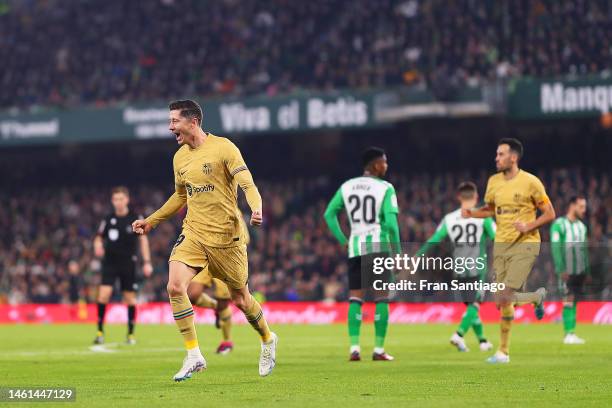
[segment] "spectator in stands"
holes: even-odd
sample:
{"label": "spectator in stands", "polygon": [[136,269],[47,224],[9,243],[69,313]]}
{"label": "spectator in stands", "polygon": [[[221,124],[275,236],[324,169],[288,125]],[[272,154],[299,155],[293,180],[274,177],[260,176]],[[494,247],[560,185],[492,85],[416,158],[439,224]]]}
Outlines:
{"label": "spectator in stands", "polygon": [[[73,272],[80,267],[79,280],[80,292],[89,302],[93,302],[99,277],[100,262],[93,257],[91,243],[98,219],[106,213],[107,187],[88,188],[28,189],[9,196],[6,191],[0,191],[0,267],[4,272],[0,278],[0,291],[10,303],[47,302],[67,302],[74,297],[70,283]],[[334,301],[347,299],[346,269],[341,249],[325,228],[322,213],[333,188],[331,182],[307,183],[295,180],[287,183],[260,182],[260,187],[266,201],[267,221],[262,230],[253,232],[250,253],[251,287],[269,300],[319,300]],[[417,175],[391,174],[390,178],[396,188],[401,213],[399,219],[401,235],[405,241],[422,242],[432,233],[442,216],[454,208],[453,192],[459,181],[471,177],[483,190],[487,173],[473,175],[463,172],[432,175]],[[587,174],[579,169],[561,169],[541,173],[555,207],[561,208],[569,195],[585,191],[589,205],[589,226],[592,233],[591,242],[599,242],[602,249],[612,233],[612,193],[607,175]],[[162,225],[151,234],[150,243],[155,274],[143,286],[139,293],[140,301],[164,301],[166,296],[167,254],[178,233],[182,217],[176,217],[173,222]],[[134,191],[133,200],[137,210],[140,203],[155,208],[165,196],[160,188],[149,187]],[[543,242],[548,241],[547,232],[543,231]],[[553,274],[549,267],[544,273]],[[606,256],[599,253],[593,256]]]}
{"label": "spectator in stands", "polygon": [[609,74],[612,5],[607,1],[544,0],[507,2],[462,0],[335,0],[308,2],[277,0],[228,0],[205,2],[182,0],[164,0],[141,2],[120,0],[8,2],[0,10],[0,59],[3,63],[0,79],[0,108],[46,106],[74,106],[84,103],[98,105],[156,99],[175,99],[180,95],[229,95],[274,94],[313,89],[321,90],[426,84],[442,99],[450,98],[459,86],[474,85],[499,77]]}

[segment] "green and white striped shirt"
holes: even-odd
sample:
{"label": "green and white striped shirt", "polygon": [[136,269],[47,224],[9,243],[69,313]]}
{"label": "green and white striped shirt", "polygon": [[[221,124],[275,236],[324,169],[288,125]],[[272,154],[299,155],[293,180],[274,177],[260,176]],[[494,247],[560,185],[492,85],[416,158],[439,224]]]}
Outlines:
{"label": "green and white striped shirt", "polygon": [[347,180],[337,191],[329,204],[325,213],[325,218],[332,232],[341,243],[346,240],[337,221],[337,214],[344,208],[347,214],[351,231],[348,240],[348,257],[351,258],[372,253],[389,251],[389,242],[399,242],[399,233],[397,226],[398,205],[395,190],[392,184],[376,177],[362,176]]}
{"label": "green and white striped shirt", "polygon": [[[453,258],[471,259],[475,266],[458,275],[465,277],[478,277],[482,279],[486,279],[487,241],[495,239],[496,225],[492,218],[479,219],[477,218],[462,218],[460,208],[450,213],[445,215],[435,232],[417,252],[415,256],[422,256],[432,247],[447,238],[451,241],[453,248]],[[476,258],[481,258],[484,264],[484,268],[479,268],[476,263]]]}
{"label": "green and white striped shirt", "polygon": [[583,222],[577,219],[572,222],[566,217],[560,217],[555,220],[550,229],[551,249],[556,272],[559,274],[566,272],[572,275],[578,275],[589,271],[588,245],[587,228]]}

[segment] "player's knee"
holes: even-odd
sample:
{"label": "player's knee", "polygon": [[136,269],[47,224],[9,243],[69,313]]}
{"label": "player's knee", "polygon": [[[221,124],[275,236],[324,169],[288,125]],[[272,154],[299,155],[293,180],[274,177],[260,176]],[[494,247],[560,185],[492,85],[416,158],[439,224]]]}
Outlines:
{"label": "player's knee", "polygon": [[233,293],[232,296],[232,301],[237,308],[244,312],[248,309],[249,303],[248,301],[242,293]]}
{"label": "player's knee", "polygon": [[512,304],[511,299],[507,298],[500,298],[499,302],[498,303],[498,309],[500,309],[500,310],[511,305]]}
{"label": "player's knee", "polygon": [[136,304],[136,298],[134,297],[124,297],[123,300],[123,304],[130,306],[135,306]]}
{"label": "player's knee", "polygon": [[186,291],[185,285],[181,284],[180,282],[170,281],[169,281],[167,285],[167,291],[170,297],[171,296],[178,296],[184,294]]}
{"label": "player's knee", "polygon": [[504,289],[499,293],[498,298],[498,303],[500,307],[504,307],[510,305],[512,301],[513,296],[513,292],[512,290]]}
{"label": "player's knee", "polygon": [[105,304],[109,302],[110,298],[110,294],[109,293],[99,292],[97,298],[97,302]]}
{"label": "player's knee", "polygon": [[247,311],[247,304],[246,299],[243,298],[245,297],[240,297],[240,298],[233,300],[233,302],[237,308],[244,312],[246,309]]}

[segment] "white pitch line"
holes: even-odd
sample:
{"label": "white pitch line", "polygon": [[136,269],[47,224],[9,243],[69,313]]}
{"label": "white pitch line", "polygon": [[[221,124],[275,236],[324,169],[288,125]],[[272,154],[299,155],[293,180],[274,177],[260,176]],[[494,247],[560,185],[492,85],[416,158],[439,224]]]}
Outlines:
{"label": "white pitch line", "polygon": [[93,345],[89,347],[89,350],[93,352],[108,353],[113,353],[117,352],[117,350],[108,347],[117,347],[118,343],[109,343],[107,344],[103,344]]}
{"label": "white pitch line", "polygon": [[[120,351],[140,352],[147,353],[160,353],[176,351],[182,351],[182,348],[134,348],[130,347],[129,349],[126,347],[118,350],[106,349],[98,349],[94,350],[95,347],[103,347],[106,345],[97,345],[89,347],[89,350],[77,350],[55,351],[24,351],[6,352],[0,353],[0,358],[21,357],[59,356],[80,355],[89,355],[113,353]],[[105,346],[110,346],[112,343]]]}

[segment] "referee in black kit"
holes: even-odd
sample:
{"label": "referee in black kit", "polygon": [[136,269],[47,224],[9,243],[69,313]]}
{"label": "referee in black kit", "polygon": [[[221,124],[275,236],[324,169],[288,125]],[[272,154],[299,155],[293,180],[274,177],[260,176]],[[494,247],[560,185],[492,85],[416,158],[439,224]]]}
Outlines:
{"label": "referee in black kit", "polygon": [[145,277],[149,277],[153,271],[148,240],[145,235],[136,235],[132,229],[131,224],[134,219],[143,218],[131,212],[129,208],[129,192],[126,187],[121,186],[112,188],[111,201],[115,211],[102,220],[94,240],[94,256],[102,258],[102,279],[98,291],[97,301],[98,313],[98,331],[93,344],[104,344],[104,319],[107,305],[111,297],[115,282],[118,277],[123,297],[123,303],[127,305],[128,311],[128,327],[127,344],[132,345],[136,343],[134,335],[134,325],[136,317],[136,292],[138,288],[136,281],[137,241],[140,241],[140,250],[143,262],[143,273]]}

